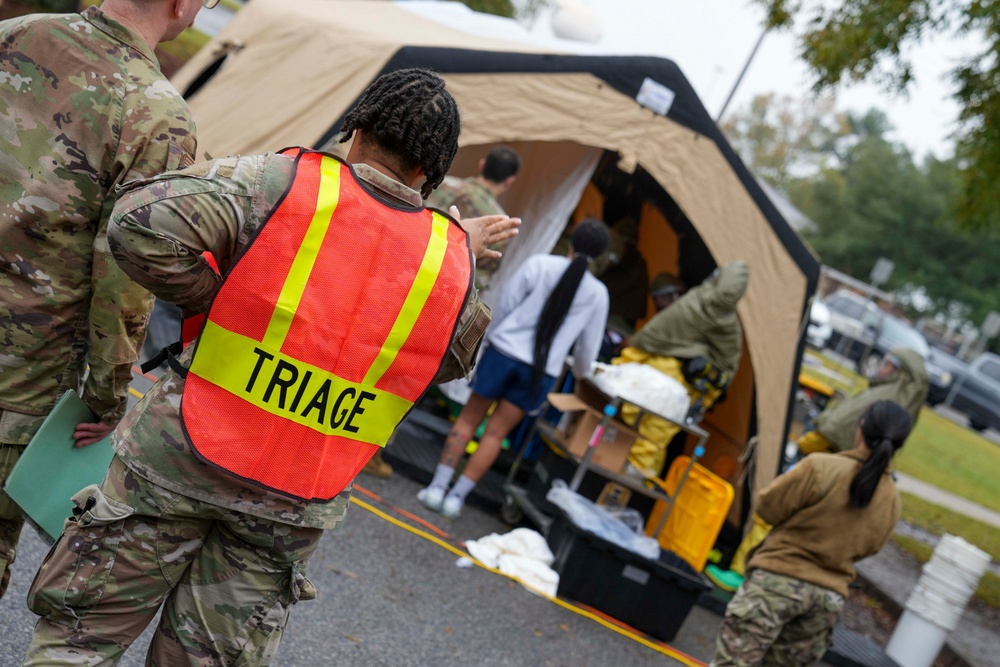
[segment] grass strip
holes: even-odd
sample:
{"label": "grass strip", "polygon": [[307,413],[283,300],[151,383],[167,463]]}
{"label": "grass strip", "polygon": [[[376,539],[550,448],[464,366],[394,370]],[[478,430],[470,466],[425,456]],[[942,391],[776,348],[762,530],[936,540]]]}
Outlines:
{"label": "grass strip", "polygon": [[986,552],[996,562],[1000,562],[1000,529],[939,506],[908,493],[902,493],[902,519],[910,524],[921,528],[937,536],[947,533],[960,537]]}
{"label": "grass strip", "polygon": [[[990,607],[1000,609],[1000,578],[991,572],[986,572],[978,587],[974,597]],[[894,533],[892,540],[900,547],[914,556],[922,563],[929,561],[933,553],[932,547],[914,538]]]}

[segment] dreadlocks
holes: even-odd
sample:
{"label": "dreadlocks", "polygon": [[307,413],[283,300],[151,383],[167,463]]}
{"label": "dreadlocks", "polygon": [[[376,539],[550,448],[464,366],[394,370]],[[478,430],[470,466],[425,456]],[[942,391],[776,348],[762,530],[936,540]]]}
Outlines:
{"label": "dreadlocks", "polygon": [[347,114],[341,131],[345,133],[340,142],[347,142],[358,128],[383,151],[400,161],[402,168],[408,171],[421,167],[426,177],[421,193],[425,199],[443,180],[457,151],[461,123],[457,104],[446,89],[444,80],[430,70],[413,68],[397,70],[383,75],[367,88],[357,106]]}

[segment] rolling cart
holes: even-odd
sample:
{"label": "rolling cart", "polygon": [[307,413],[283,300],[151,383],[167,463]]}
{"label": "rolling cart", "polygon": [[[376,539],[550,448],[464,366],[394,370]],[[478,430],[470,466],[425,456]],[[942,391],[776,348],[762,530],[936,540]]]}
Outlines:
{"label": "rolling cart", "polygon": [[[570,490],[578,491],[586,473],[590,471],[609,481],[666,504],[653,537],[658,538],[669,516],[675,499],[679,494],[693,466],[704,453],[704,445],[710,435],[696,424],[702,416],[698,410],[683,423],[669,418],[633,403],[640,411],[631,425],[636,431],[645,415],[651,415],[676,425],[683,431],[696,436],[698,441],[693,454],[673,494],[669,495],[659,488],[650,488],[644,479],[604,469],[593,464],[592,460],[595,450],[604,440],[613,419],[620,414],[624,400],[620,397],[609,397],[588,379],[579,380],[586,392],[604,402],[603,416],[591,434],[584,456],[576,457],[561,444],[556,425],[541,419],[537,419],[526,442],[537,434],[561,455],[578,465],[569,484]],[[509,472],[504,486],[505,496],[500,518],[512,526],[525,517],[544,534],[548,534],[554,518],[539,507],[530,496],[526,487],[516,483],[516,474],[523,460],[526,447],[522,447]],[[543,412],[548,406],[548,400],[543,407]]]}

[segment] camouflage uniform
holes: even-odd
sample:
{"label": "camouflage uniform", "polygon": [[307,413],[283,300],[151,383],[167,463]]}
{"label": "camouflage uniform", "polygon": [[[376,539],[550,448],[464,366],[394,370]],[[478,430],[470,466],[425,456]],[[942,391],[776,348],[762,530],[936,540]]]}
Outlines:
{"label": "camouflage uniform", "polygon": [[[83,388],[83,400],[104,423],[114,424],[124,415],[131,365],[136,361],[151,303],[150,294],[127,279],[109,253],[106,229],[116,185],[190,164],[195,150],[195,131],[187,105],[162,75],[150,46],[139,36],[92,7],[81,14],[29,16],[0,23],[0,482],[64,390]],[[0,596],[6,582],[23,520],[19,507],[0,493]]]}
{"label": "camouflage uniform", "polygon": [[[492,215],[504,215],[504,211],[491,192],[475,177],[464,179],[453,177],[446,177],[442,183],[427,200],[427,205],[445,211],[451,206],[457,206],[462,218],[473,218]],[[493,276],[499,268],[501,259],[486,258],[477,260],[475,285],[481,292],[489,287]],[[503,251],[509,240],[489,246],[491,250]]]}
{"label": "camouflage uniform", "polygon": [[[335,500],[306,503],[252,485],[202,462],[195,454],[182,429],[179,410],[185,379],[169,369],[134,410],[130,411],[112,437],[117,456],[102,487],[81,492],[78,503],[103,495],[117,503],[118,515],[96,518],[99,530],[72,520],[49,556],[32,588],[30,607],[44,618],[38,623],[27,663],[93,664],[106,655],[116,654],[139,634],[164,599],[164,619],[153,643],[153,654],[172,657],[153,664],[227,665],[225,647],[238,647],[253,658],[247,664],[267,664],[278,643],[290,603],[312,586],[304,579],[305,565],[323,529],[335,529],[344,519],[352,491],[350,484]],[[268,217],[294,176],[292,158],[270,154],[217,160],[161,176],[121,195],[109,230],[116,259],[129,275],[154,290],[156,296],[180,305],[188,314],[207,311],[222,280],[201,257],[211,251],[224,275]],[[490,317],[472,290],[449,353],[435,381],[447,381],[468,373],[477,346],[469,343],[482,337]],[[205,579],[197,569],[228,572],[234,564],[260,558],[275,565],[276,571],[244,573],[233,585],[204,590],[213,612],[201,617],[202,598],[187,583]],[[355,173],[386,200],[420,206],[420,195],[365,165],[355,165]],[[153,593],[138,605],[130,573],[156,568],[156,560],[170,565],[165,575],[145,578]],[[259,532],[286,535],[285,542],[272,548],[254,537]],[[261,595],[278,591],[279,610],[272,613],[261,607]],[[186,367],[191,363],[193,344],[178,359]],[[170,543],[186,562],[174,567]],[[100,566],[101,558],[115,558],[110,571]],[[73,579],[73,573],[85,559],[87,571]],[[256,611],[248,626],[243,613]],[[225,536],[209,549],[215,533]]]}
{"label": "camouflage uniform", "polygon": [[832,642],[833,629],[844,607],[845,601],[841,595],[833,591],[799,579],[755,568],[727,606],[726,617],[719,631],[715,655],[711,667],[768,665],[787,667],[800,667],[818,663]]}

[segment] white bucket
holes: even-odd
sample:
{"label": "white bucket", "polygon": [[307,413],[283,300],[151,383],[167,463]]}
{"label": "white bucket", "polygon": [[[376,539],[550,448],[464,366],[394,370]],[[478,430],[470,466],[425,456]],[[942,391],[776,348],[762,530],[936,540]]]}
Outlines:
{"label": "white bucket", "polygon": [[884,653],[902,667],[931,667],[947,637],[948,631],[928,621],[919,615],[905,609],[896,626]]}
{"label": "white bucket", "polygon": [[896,626],[885,653],[902,667],[930,667],[943,646],[948,633],[956,628],[963,612],[991,560],[989,555],[958,537],[944,535],[935,550],[933,557],[924,566],[921,578],[908,599],[906,609]]}

